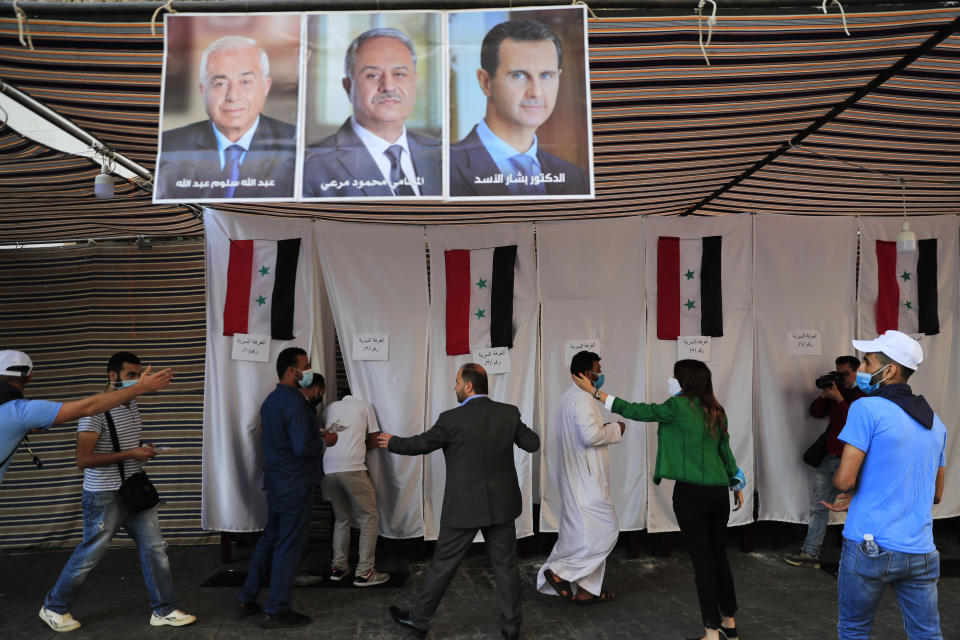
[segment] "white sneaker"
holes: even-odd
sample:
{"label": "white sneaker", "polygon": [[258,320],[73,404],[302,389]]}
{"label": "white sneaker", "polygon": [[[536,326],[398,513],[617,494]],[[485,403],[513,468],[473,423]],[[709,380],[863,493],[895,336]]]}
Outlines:
{"label": "white sneaker", "polygon": [[151,626],[164,626],[164,625],[177,627],[192,624],[197,620],[196,616],[185,613],[177,609],[175,609],[165,616],[160,616],[155,612],[152,614],[149,622]]}
{"label": "white sneaker", "polygon": [[42,606],[38,615],[52,630],[59,632],[65,632],[72,631],[80,627],[81,623],[73,618],[69,612],[61,614],[48,610]]}
{"label": "white sneaker", "polygon": [[377,572],[375,569],[371,569],[363,575],[356,575],[353,585],[357,587],[365,587],[372,586],[384,583],[390,579],[390,574]]}

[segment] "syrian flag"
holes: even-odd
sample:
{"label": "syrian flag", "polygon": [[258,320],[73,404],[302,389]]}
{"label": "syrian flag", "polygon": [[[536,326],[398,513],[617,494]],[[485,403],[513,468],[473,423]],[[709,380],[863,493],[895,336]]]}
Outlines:
{"label": "syrian flag", "polygon": [[457,355],[492,347],[513,347],[513,325],[514,272],[516,261],[517,245],[473,250],[445,250],[446,284],[446,328],[447,332],[446,351],[448,355]]}
{"label": "syrian flag", "polygon": [[228,279],[223,321],[225,336],[243,333],[269,335],[274,339],[293,340],[294,294],[295,290],[297,267],[301,240],[297,238],[284,240],[231,240],[228,269]]}
{"label": "syrian flag", "polygon": [[917,241],[917,252],[897,253],[896,242],[876,240],[878,283],[878,295],[876,305],[876,322],[878,334],[890,329],[909,334],[920,333],[930,335],[939,333],[937,278],[937,238]]}
{"label": "syrian flag", "polygon": [[657,338],[664,340],[675,340],[680,336],[697,335],[718,337],[723,335],[721,277],[721,236],[686,239],[661,236],[658,240],[657,271]]}

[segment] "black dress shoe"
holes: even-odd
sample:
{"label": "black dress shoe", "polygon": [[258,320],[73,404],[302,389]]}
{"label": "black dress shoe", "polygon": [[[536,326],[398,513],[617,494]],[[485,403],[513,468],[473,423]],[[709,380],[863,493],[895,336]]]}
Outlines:
{"label": "black dress shoe", "polygon": [[738,640],[738,634],[735,626],[733,627],[725,627],[722,625],[719,626],[720,635],[727,640]]}
{"label": "black dress shoe", "polygon": [[308,625],[311,621],[310,617],[290,609],[276,614],[265,614],[259,624],[262,629],[272,629],[303,626]]}
{"label": "black dress shoe", "polygon": [[263,608],[254,600],[252,601],[236,601],[233,607],[233,617],[236,619],[241,619],[251,615],[261,613]]}
{"label": "black dress shoe", "polygon": [[397,623],[408,628],[414,633],[417,638],[425,638],[427,634],[427,629],[421,629],[414,624],[410,617],[409,610],[404,610],[392,605],[389,608],[392,619]]}
{"label": "black dress shoe", "polygon": [[520,634],[517,632],[510,633],[505,630],[501,629],[501,636],[506,640],[518,640]]}

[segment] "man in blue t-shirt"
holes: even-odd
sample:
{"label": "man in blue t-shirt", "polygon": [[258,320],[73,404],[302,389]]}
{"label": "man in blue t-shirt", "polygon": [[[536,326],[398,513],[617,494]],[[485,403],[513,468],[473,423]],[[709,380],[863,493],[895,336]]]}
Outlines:
{"label": "man in blue t-shirt", "polygon": [[30,400],[23,397],[24,388],[32,381],[34,366],[29,356],[24,352],[12,350],[0,350],[0,484],[12,460],[13,455],[25,435],[33,431],[49,429],[52,425],[68,422],[82,417],[95,415],[129,402],[137,396],[163,388],[171,381],[173,374],[171,368],[152,374],[148,366],[136,384],[117,392],[101,393],[78,400],[63,402],[40,400]]}
{"label": "man in blue t-shirt", "polygon": [[873,618],[886,585],[890,584],[896,595],[908,636],[915,640],[941,638],[937,601],[937,584],[940,561],[932,533],[932,505],[940,502],[944,485],[946,434],[945,425],[922,396],[914,395],[906,383],[924,357],[918,342],[898,331],[889,330],[874,340],[853,342],[853,346],[865,354],[857,375],[857,384],[867,395],[852,405],[839,439],[846,444],[833,483],[842,492],[834,503],[824,505],[835,511],[850,510],[843,531],[843,545],[838,579],[839,603],[838,635],[841,640],[869,638]]}

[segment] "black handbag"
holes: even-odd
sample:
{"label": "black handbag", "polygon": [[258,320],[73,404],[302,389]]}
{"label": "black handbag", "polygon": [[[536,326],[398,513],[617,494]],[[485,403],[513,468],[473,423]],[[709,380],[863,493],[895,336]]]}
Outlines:
{"label": "black handbag", "polygon": [[819,437],[803,454],[803,461],[812,467],[817,468],[821,465],[827,453],[827,433],[825,430]]}
{"label": "black handbag", "polygon": [[[125,479],[123,460],[117,464],[120,472],[121,484],[119,491],[119,497],[129,510],[137,512],[152,508],[160,502],[159,495],[155,487],[145,472],[141,471],[133,474]],[[115,452],[120,453],[119,442],[114,422],[108,410],[105,415]]]}

